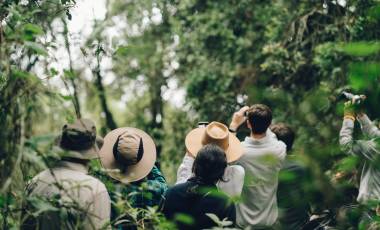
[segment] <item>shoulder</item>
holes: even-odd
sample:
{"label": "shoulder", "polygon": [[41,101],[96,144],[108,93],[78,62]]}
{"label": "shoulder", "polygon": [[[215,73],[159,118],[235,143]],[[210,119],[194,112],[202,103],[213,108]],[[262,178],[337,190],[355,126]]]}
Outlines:
{"label": "shoulder", "polygon": [[166,194],[174,193],[185,190],[191,186],[190,182],[188,181],[186,182],[177,184],[173,186],[168,189],[167,188]]}
{"label": "shoulder", "polygon": [[245,173],[245,172],[244,168],[240,165],[230,165],[228,166],[227,166],[225,171],[225,175],[230,175],[236,177],[236,176],[240,177],[244,177]]}
{"label": "shoulder", "polygon": [[186,194],[191,185],[189,182],[185,182],[173,186],[166,190],[164,194],[165,200],[173,200],[178,199]]}
{"label": "shoulder", "polygon": [[107,191],[106,187],[104,183],[98,179],[94,177],[87,175],[92,182],[95,187],[96,187],[97,191],[97,193],[106,192],[107,192]]}
{"label": "shoulder", "polygon": [[88,175],[84,173],[80,173],[76,179],[77,180],[84,186],[88,187],[92,190],[94,194],[97,194],[107,192],[107,190],[105,184],[100,180],[90,175]]}
{"label": "shoulder", "polygon": [[274,142],[274,146],[276,155],[278,155],[281,159],[285,159],[286,155],[286,144],[283,142],[276,139]]}

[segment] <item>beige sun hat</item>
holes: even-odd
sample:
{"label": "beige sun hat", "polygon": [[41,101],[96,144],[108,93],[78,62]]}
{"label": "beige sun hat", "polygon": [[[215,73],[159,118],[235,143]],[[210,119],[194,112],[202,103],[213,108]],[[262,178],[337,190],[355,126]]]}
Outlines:
{"label": "beige sun hat", "polygon": [[187,150],[192,156],[196,157],[198,152],[204,145],[209,144],[215,144],[222,148],[225,151],[228,162],[232,162],[239,159],[243,153],[243,148],[238,138],[234,135],[229,132],[228,128],[224,124],[217,122],[212,122],[205,127],[202,127],[194,129],[187,134],[185,141],[185,145]]}
{"label": "beige sun hat", "polygon": [[147,176],[154,166],[156,159],[156,147],[152,138],[146,133],[140,129],[128,127],[124,127],[113,130],[104,137],[104,143],[99,152],[100,159],[102,164],[105,169],[109,170],[108,173],[111,177],[123,183],[128,183],[140,180]]}
{"label": "beige sun hat", "polygon": [[98,158],[99,147],[101,147],[103,143],[103,139],[96,134],[96,127],[94,122],[88,119],[81,118],[83,119],[78,119],[71,123],[68,123],[63,126],[61,134],[56,138],[56,142],[58,146],[53,149],[58,153],[60,157],[65,158],[86,159],[87,160],[91,159]]}

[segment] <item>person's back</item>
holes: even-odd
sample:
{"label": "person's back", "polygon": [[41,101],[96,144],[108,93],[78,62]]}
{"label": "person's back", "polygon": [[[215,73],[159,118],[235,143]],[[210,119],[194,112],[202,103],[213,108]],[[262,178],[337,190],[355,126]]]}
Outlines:
{"label": "person's back", "polygon": [[237,205],[237,220],[238,224],[244,226],[249,225],[268,226],[273,225],[276,220],[278,215],[277,208],[277,199],[276,197],[278,181],[278,174],[282,166],[282,163],[286,155],[285,149],[285,145],[277,140],[269,130],[266,137],[259,140],[255,140],[247,137],[243,143],[245,150],[245,154],[240,158],[238,162],[246,171],[246,180],[242,193],[242,202]]}
{"label": "person's back", "polygon": [[[137,224],[145,225],[146,229],[150,227],[145,222],[145,212],[140,211],[136,216],[135,211],[131,211],[130,208],[139,209],[148,209],[159,205],[164,193],[167,188],[166,180],[160,170],[155,166],[156,156],[156,147],[153,140],[150,135],[142,130],[131,127],[122,127],[113,130],[106,135],[104,139],[104,143],[99,153],[101,163],[103,167],[107,169],[106,172],[110,178],[104,178],[105,181],[110,181],[113,183],[106,183],[109,189],[112,202],[111,220],[114,228],[119,229],[138,229]],[[125,203],[127,205],[119,205]]]}
{"label": "person's back", "polygon": [[257,104],[248,109],[243,109],[235,114],[230,126],[230,129],[236,130],[243,122],[245,110],[248,112],[247,117],[248,119],[247,124],[251,131],[251,136],[245,138],[242,144],[244,148],[244,153],[237,163],[245,168],[246,178],[242,193],[242,201],[236,205],[237,223],[240,227],[265,227],[272,226],[275,222],[278,216],[277,203],[277,198],[276,198],[278,182],[278,174],[281,168],[286,155],[286,147],[283,142],[278,141],[276,137],[268,128],[271,123],[272,117],[271,111],[266,105]]}
{"label": "person's back", "polygon": [[[211,218],[206,215],[208,213],[214,214],[221,220],[227,217],[235,216],[235,212],[233,204],[229,202],[227,195],[218,191],[216,186],[197,186],[196,182],[190,178],[187,182],[179,184],[168,190],[165,196],[165,204],[163,212],[167,218],[175,220],[179,229],[201,229],[210,228],[216,225]],[[190,217],[191,221],[187,222],[185,221],[181,221],[181,215]]]}
{"label": "person's back", "polygon": [[288,125],[281,123],[276,124],[269,127],[279,140],[285,143],[287,152],[287,156],[280,171],[277,196],[279,212],[279,222],[281,226],[281,229],[293,229],[291,230],[301,229],[308,222],[309,218],[310,207],[304,189],[307,178],[307,171],[304,165],[296,159],[296,156],[292,155],[292,149],[295,137],[295,133]]}
{"label": "person's back", "polygon": [[[109,203],[108,193],[103,183],[97,179],[88,175],[86,167],[80,164],[63,161],[60,165],[54,168],[45,170],[32,179],[31,183],[26,187],[30,197],[42,198],[47,201],[56,202],[62,209],[54,211],[52,210],[39,216],[37,222],[38,229],[100,229],[106,222],[102,217],[110,215],[110,206],[105,204]],[[67,219],[62,219],[61,215],[62,211],[67,212]]]}
{"label": "person's back", "polygon": [[194,176],[185,183],[178,184],[166,191],[163,203],[162,211],[167,218],[175,222],[179,229],[203,229],[210,228],[217,225],[207,214],[215,214],[220,220],[227,219],[234,224],[236,218],[235,207],[225,194],[217,190],[216,183],[223,178],[224,172],[227,165],[226,155],[222,149],[216,145],[212,144],[208,144],[201,148],[195,159],[193,170]]}
{"label": "person's back", "polygon": [[306,168],[301,164],[295,160],[291,159],[286,159],[280,172],[278,189],[277,196],[279,212],[279,222],[283,229],[301,229],[306,224],[309,219],[309,215],[310,207],[306,199],[304,189],[304,185],[306,177]]}
{"label": "person's back", "polygon": [[99,229],[105,226],[110,221],[110,199],[104,184],[97,179],[88,175],[88,166],[91,159],[98,158],[98,145],[102,145],[102,139],[96,136],[96,128],[94,123],[87,119],[79,119],[72,123],[65,124],[57,141],[58,146],[55,146],[53,150],[61,159],[57,164],[41,172],[31,180],[26,188],[27,197],[23,214],[23,218],[22,229]]}

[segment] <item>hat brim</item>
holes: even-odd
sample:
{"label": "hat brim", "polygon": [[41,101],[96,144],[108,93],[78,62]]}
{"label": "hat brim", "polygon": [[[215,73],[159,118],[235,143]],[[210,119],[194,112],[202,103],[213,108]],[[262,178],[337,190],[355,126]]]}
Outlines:
{"label": "hat brim", "polygon": [[[108,133],[104,138],[104,143],[102,147],[99,152],[100,159],[102,166],[106,169],[109,176],[123,183],[128,183],[140,180],[148,175],[154,166],[156,159],[156,147],[152,138],[146,133],[142,130],[130,127],[122,127],[114,130]],[[116,160],[113,153],[113,147],[115,143],[120,135],[127,131],[137,133],[142,139],[143,143],[144,153],[141,159],[137,164],[129,166],[122,172],[120,171],[122,167]]]}
{"label": "hat brim", "polygon": [[[204,146],[202,143],[202,139],[206,130],[205,126],[200,128],[196,128],[189,132],[185,139],[185,144],[187,152],[189,152],[195,158],[200,149]],[[227,159],[227,162],[233,162],[237,160],[242,156],[243,152],[243,148],[240,141],[239,140],[236,136],[231,133],[229,133],[229,146],[227,150],[225,150],[226,155]]]}

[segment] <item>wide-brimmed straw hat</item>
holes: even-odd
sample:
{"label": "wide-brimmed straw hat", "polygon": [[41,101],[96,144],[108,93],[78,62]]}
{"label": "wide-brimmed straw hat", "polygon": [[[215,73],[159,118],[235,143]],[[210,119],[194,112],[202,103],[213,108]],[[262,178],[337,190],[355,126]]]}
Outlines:
{"label": "wide-brimmed straw hat", "polygon": [[91,159],[98,158],[99,147],[101,147],[103,142],[102,138],[96,135],[96,127],[94,122],[88,119],[78,119],[72,123],[68,123],[63,126],[61,133],[56,140],[58,146],[57,150],[60,157],[65,158],[72,158],[88,160]]}
{"label": "wide-brimmed straw hat", "polygon": [[146,133],[140,129],[128,127],[124,127],[113,130],[104,137],[104,143],[99,153],[101,162],[104,168],[108,170],[108,174],[113,178],[123,183],[128,183],[140,180],[147,176],[154,166],[156,159],[156,147],[152,138]]}
{"label": "wide-brimmed straw hat", "polygon": [[224,124],[217,122],[212,122],[205,127],[202,127],[194,129],[187,134],[185,141],[186,149],[192,156],[196,157],[198,152],[204,145],[209,144],[215,144],[222,148],[225,151],[228,162],[232,162],[239,159],[243,153],[243,149],[239,140],[236,136],[230,133],[228,129]]}

